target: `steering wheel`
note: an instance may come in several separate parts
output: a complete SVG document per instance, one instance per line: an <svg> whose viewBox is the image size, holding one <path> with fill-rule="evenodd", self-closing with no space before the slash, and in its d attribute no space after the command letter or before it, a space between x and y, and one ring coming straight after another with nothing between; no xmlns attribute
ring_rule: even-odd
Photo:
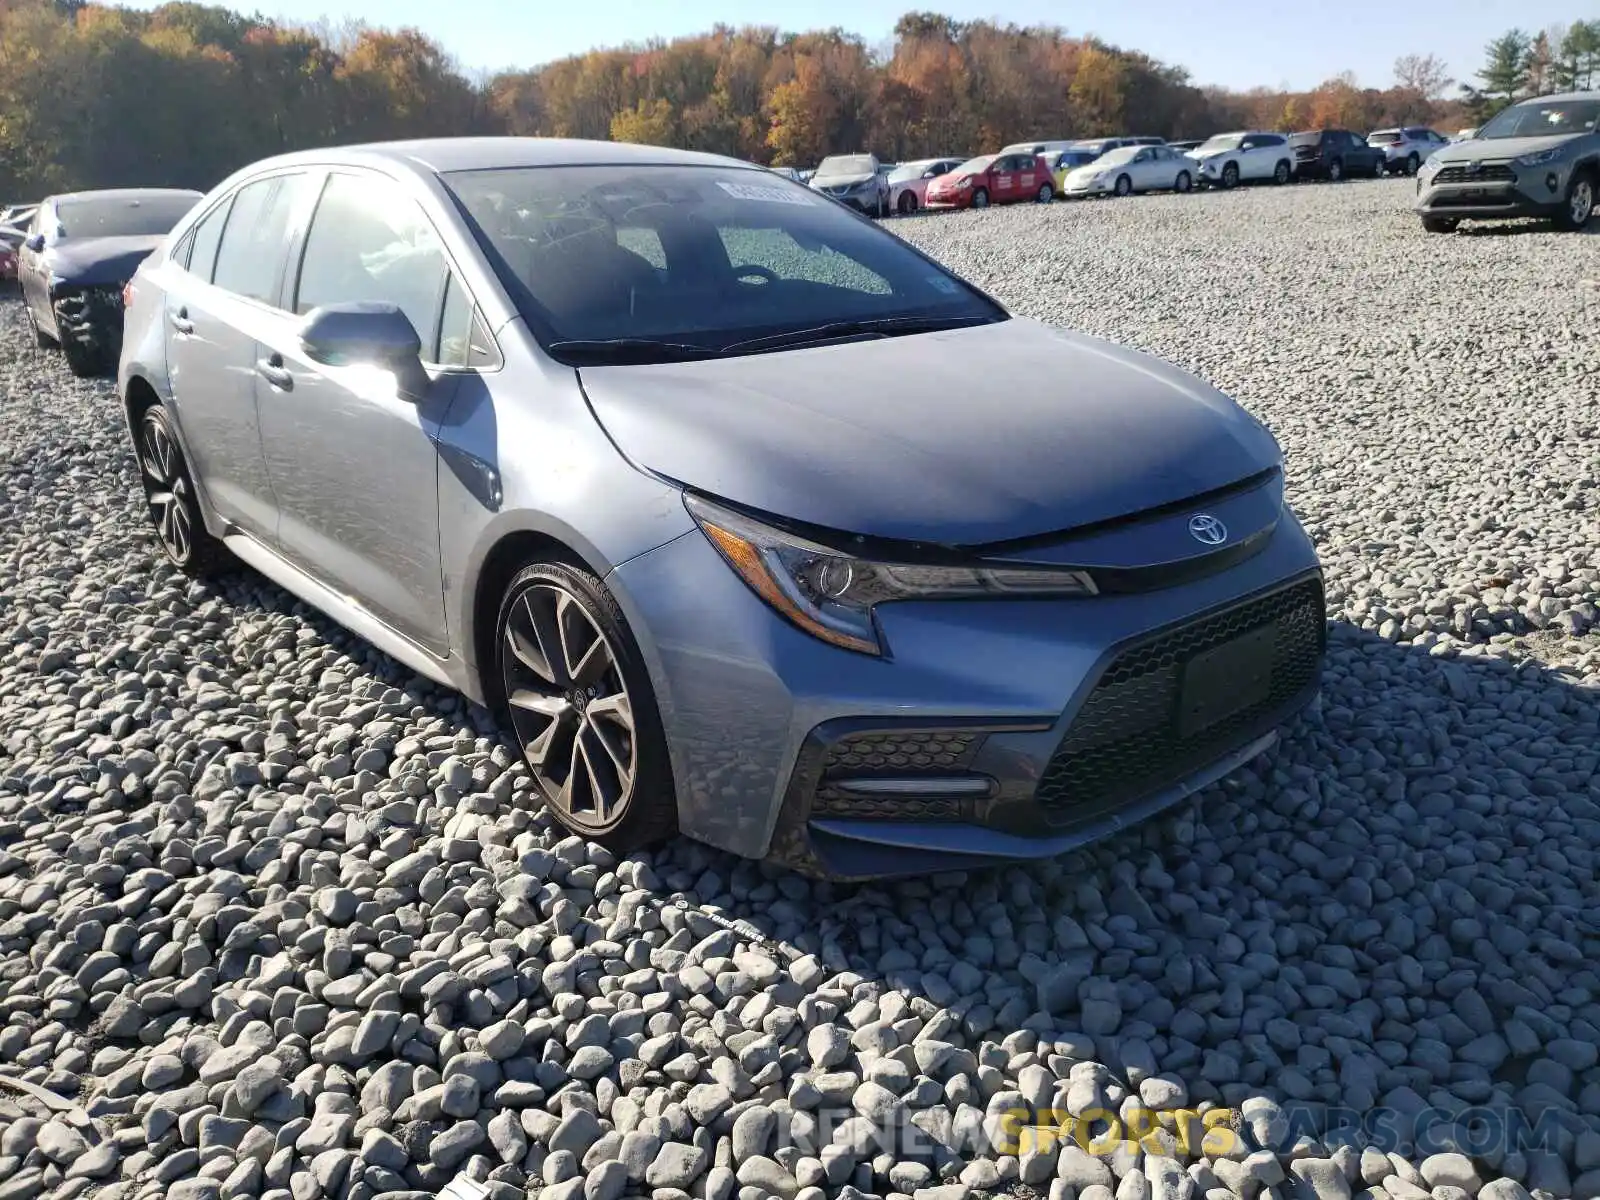
<svg viewBox="0 0 1600 1200"><path fill-rule="evenodd" d="M776 283L779 278L776 273L766 267L754 264L745 264L733 268L734 276L737 281L742 281L752 278L759 278L764 286L769 283Z"/></svg>

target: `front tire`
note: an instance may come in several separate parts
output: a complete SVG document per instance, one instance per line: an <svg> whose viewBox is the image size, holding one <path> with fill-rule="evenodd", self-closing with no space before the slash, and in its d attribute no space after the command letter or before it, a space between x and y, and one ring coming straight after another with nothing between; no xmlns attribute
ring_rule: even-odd
<svg viewBox="0 0 1600 1200"><path fill-rule="evenodd" d="M1052 184L1046 183L1039 188L1037 195L1037 199L1040 204L1048 204L1052 202L1054 197L1054 190Z"/></svg>
<svg viewBox="0 0 1600 1200"><path fill-rule="evenodd" d="M664 730L643 661L617 602L601 580L586 571L559 561L530 564L510 581L496 625L496 680L501 707L552 815L560 825L619 854L631 853L672 835L677 829L676 803Z"/></svg>
<svg viewBox="0 0 1600 1200"><path fill-rule="evenodd" d="M170 419L161 405L155 403L145 410L139 423L135 449L148 508L163 554L183 573L198 577L214 573L227 559L227 550L206 528L200 511L197 491Z"/></svg>
<svg viewBox="0 0 1600 1200"><path fill-rule="evenodd" d="M1421 220L1422 226L1426 232L1434 234L1446 234L1455 232L1459 225L1459 220L1456 218L1423 216Z"/></svg>
<svg viewBox="0 0 1600 1200"><path fill-rule="evenodd" d="M1277 185L1285 185L1289 183L1292 175L1290 164L1285 161L1280 161L1275 165L1274 174L1274 180Z"/></svg>
<svg viewBox="0 0 1600 1200"><path fill-rule="evenodd" d="M1329 163L1327 170L1327 178L1330 183L1338 183L1342 181L1344 177L1344 169L1342 160L1336 158Z"/></svg>
<svg viewBox="0 0 1600 1200"><path fill-rule="evenodd" d="M1119 175L1114 185L1114 192L1116 196L1120 198L1129 196L1132 191L1132 186L1131 179L1127 174Z"/></svg>
<svg viewBox="0 0 1600 1200"><path fill-rule="evenodd" d="M1572 232L1581 231L1593 217L1596 200L1596 180L1592 173L1575 173L1569 184L1562 208L1556 219L1557 226L1563 230Z"/></svg>
<svg viewBox="0 0 1600 1200"><path fill-rule="evenodd" d="M1178 174L1174 184L1174 191L1180 194L1188 193L1192 189L1193 183L1192 178L1189 172L1183 171Z"/></svg>
<svg viewBox="0 0 1600 1200"><path fill-rule="evenodd" d="M897 204L900 215L909 216L915 213L918 207L917 195L909 190L902 193Z"/></svg>
<svg viewBox="0 0 1600 1200"><path fill-rule="evenodd" d="M1228 190L1238 186L1240 177L1238 164L1229 162L1223 169L1221 177L1222 186Z"/></svg>
<svg viewBox="0 0 1600 1200"><path fill-rule="evenodd" d="M989 203L989 195L986 189L979 187L974 192L971 201L972 208L986 208Z"/></svg>
<svg viewBox="0 0 1600 1200"><path fill-rule="evenodd" d="M1412 152L1405 161L1404 168L1404 173L1408 176L1415 176L1420 168L1420 159L1418 153Z"/></svg>

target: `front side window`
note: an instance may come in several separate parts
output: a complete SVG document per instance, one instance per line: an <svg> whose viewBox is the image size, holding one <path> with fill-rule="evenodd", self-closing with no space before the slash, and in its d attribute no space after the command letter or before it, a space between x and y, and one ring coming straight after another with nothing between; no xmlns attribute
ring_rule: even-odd
<svg viewBox="0 0 1600 1200"><path fill-rule="evenodd" d="M277 304L278 271L283 257L289 223L296 203L303 195L309 179L303 174L284 174L248 183L236 193L216 252L212 283L233 293L268 304Z"/></svg>
<svg viewBox="0 0 1600 1200"><path fill-rule="evenodd" d="M1001 309L901 241L799 185L735 168L658 165L524 168L451 172L441 177L470 217L479 240L532 328L546 345L644 340L709 354L725 352L745 341L795 334L834 322L859 320L975 322L1005 319Z"/></svg>
<svg viewBox="0 0 1600 1200"><path fill-rule="evenodd" d="M329 176L308 229L295 296L295 312L302 315L323 304L371 302L394 304L409 318L420 338L424 357L433 356L449 266L435 232L416 202L389 181L374 176L336 173Z"/></svg>

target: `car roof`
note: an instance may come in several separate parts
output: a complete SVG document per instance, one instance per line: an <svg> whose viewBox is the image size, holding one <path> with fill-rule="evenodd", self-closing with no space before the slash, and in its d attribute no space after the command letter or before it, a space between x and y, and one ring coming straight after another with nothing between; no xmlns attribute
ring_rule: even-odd
<svg viewBox="0 0 1600 1200"><path fill-rule="evenodd" d="M1600 91L1593 90L1551 94L1532 97L1516 102L1519 105L1534 105L1568 101L1600 101Z"/></svg>
<svg viewBox="0 0 1600 1200"><path fill-rule="evenodd" d="M531 137L452 137L355 144L292 153L256 162L251 169L338 162L350 165L397 166L416 173L433 174L464 170L587 165L678 165L717 166L759 170L760 166L725 156L653 146L593 140Z"/></svg>
<svg viewBox="0 0 1600 1200"><path fill-rule="evenodd" d="M202 198L203 193L189 189L167 188L123 188L90 190L56 194L46 198L45 203L57 206L62 204L90 200L102 200L128 202L136 202L142 200L180 196L191 197L196 200Z"/></svg>

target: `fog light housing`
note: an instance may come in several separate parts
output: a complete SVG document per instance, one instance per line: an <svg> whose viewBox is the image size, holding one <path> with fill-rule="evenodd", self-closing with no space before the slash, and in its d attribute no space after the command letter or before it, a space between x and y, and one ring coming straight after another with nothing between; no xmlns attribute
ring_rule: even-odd
<svg viewBox="0 0 1600 1200"><path fill-rule="evenodd" d="M1555 193L1558 189L1558 177L1554 172L1547 174L1546 181L1547 188L1551 193Z"/></svg>

